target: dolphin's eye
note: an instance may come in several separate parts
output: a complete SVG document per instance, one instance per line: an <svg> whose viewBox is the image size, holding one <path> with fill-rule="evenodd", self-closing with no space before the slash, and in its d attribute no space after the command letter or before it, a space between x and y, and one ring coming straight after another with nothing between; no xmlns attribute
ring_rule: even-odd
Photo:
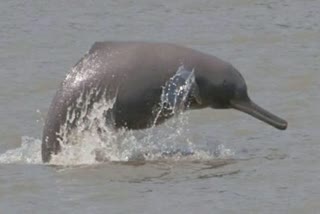
<svg viewBox="0 0 320 214"><path fill-rule="evenodd" d="M234 84L229 84L231 83L226 80L223 80L222 87L223 85L223 90L225 94L227 97L231 97L233 96L235 92L235 88Z"/></svg>

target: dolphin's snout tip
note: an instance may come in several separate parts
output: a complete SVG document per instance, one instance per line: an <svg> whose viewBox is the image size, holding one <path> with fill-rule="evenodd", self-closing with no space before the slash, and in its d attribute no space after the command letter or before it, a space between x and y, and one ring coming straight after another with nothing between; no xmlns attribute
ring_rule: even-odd
<svg viewBox="0 0 320 214"><path fill-rule="evenodd" d="M282 130L286 130L288 126L288 122L287 121L283 121L282 123L276 126L277 129Z"/></svg>

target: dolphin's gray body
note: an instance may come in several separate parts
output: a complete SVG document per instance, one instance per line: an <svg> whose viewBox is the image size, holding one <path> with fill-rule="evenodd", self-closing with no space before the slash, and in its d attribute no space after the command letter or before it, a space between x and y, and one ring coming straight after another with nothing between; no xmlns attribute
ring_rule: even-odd
<svg viewBox="0 0 320 214"><path fill-rule="evenodd" d="M73 68L67 75L56 94L49 109L43 132L42 149L42 158L44 162L49 162L52 154L57 154L60 150L59 140L63 137L59 133L61 126L66 124L67 112L72 108L77 112L77 108L81 108L82 103L78 103L79 97L87 96L91 93L89 100L91 106L103 97L107 99L116 97L112 110L106 113L106 120L112 120L115 128L124 127L128 129L143 129L152 126L154 122L156 111L161 101L161 95L165 86L182 66L185 70L194 72L194 85L198 92L188 94L188 108L195 109L210 107L219 109L234 108L247 113L279 129L286 129L287 122L268 112L259 107L249 99L245 82L240 73L230 64L210 55L188 48L172 44L140 42L96 42L89 51ZM160 123L172 115L160 115L155 123ZM75 118L68 128L76 126L77 113Z"/></svg>

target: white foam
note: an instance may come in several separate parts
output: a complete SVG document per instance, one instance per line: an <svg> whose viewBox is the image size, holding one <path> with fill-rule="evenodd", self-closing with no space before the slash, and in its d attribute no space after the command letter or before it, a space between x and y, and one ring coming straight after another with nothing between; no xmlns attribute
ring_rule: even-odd
<svg viewBox="0 0 320 214"><path fill-rule="evenodd" d="M40 164L42 163L41 156L41 140L34 138L26 136L21 137L21 147L15 149L9 150L4 153L0 155L0 163L3 164L11 163L30 164Z"/></svg>
<svg viewBox="0 0 320 214"><path fill-rule="evenodd" d="M150 129L142 133L122 130L116 133L110 133L109 141L105 142L92 138L91 133L85 133L82 142L75 144L68 144L64 145L62 151L57 155L53 155L50 164L67 166L72 165L86 165L99 164L108 161L119 161L124 162L141 160L146 161L204 161L218 159L230 158L234 156L234 152L221 144L217 145L213 150L207 147L201 147L183 136L184 131L171 132L170 127L157 127L157 130ZM41 155L41 140L32 137L24 136L21 139L21 146L15 149L9 150L0 155L0 164L42 164Z"/></svg>

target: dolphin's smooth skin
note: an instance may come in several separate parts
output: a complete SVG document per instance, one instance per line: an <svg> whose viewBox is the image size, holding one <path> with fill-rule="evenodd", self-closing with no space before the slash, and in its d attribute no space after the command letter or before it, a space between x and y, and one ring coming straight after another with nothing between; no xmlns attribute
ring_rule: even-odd
<svg viewBox="0 0 320 214"><path fill-rule="evenodd" d="M71 70L67 75L53 99L46 118L42 139L42 158L43 162L49 162L52 154L57 154L61 149L59 142L63 141L60 131L62 126L72 129L77 123L77 111L84 102L79 102L79 98L88 96L89 104L87 111L102 98L109 99L116 98L112 109L105 114L106 122L111 119L113 128L144 129L163 122L174 114L157 113L160 105L163 100L163 91L171 91L172 83L182 85L192 77L190 93L184 93L188 98L183 100L181 96L175 100L169 97L167 101L171 104L177 101L187 109L200 109L209 107L216 109L228 109L232 108L246 113L278 129L283 130L287 129L287 122L260 107L249 98L245 81L241 74L230 64L221 60L214 56L185 47L167 43L135 42L122 42L96 42L89 51ZM75 113L73 122L68 122L67 118L69 109L73 109ZM177 73L181 76L176 77Z"/></svg>

